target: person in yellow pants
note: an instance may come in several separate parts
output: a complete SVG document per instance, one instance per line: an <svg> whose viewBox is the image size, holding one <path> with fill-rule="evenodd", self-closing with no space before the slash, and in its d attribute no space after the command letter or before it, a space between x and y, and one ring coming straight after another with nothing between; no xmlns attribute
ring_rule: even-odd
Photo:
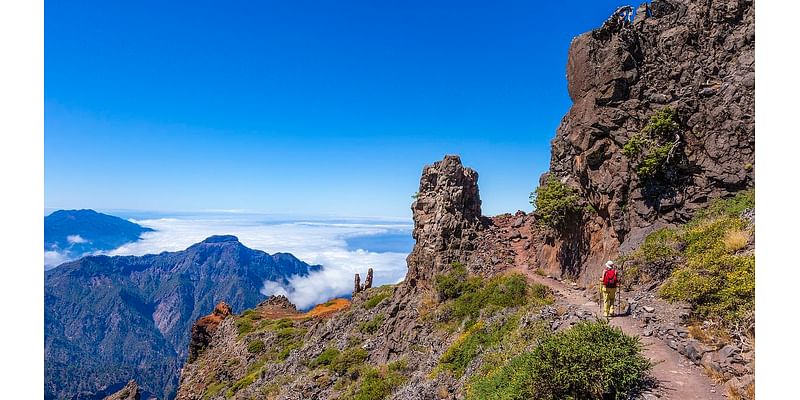
<svg viewBox="0 0 800 400"><path fill-rule="evenodd" d="M614 303L618 279L618 275L614 262L609 260L605 265L605 269L601 281L602 306L603 316L606 317L611 317L614 313Z"/></svg>

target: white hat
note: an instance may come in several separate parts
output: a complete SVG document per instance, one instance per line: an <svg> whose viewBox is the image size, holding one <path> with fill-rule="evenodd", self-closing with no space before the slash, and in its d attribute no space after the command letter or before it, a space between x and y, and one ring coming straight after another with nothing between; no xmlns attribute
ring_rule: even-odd
<svg viewBox="0 0 800 400"><path fill-rule="evenodd" d="M610 269L615 265L613 261L609 260L610 261L607 261L605 265L607 269Z"/></svg>

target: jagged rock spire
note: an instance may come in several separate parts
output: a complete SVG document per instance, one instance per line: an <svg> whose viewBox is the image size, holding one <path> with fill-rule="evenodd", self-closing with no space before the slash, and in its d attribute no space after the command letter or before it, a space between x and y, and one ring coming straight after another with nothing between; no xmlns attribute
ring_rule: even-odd
<svg viewBox="0 0 800 400"><path fill-rule="evenodd" d="M457 261L466 263L475 247L474 241L482 228L481 215L481 202L477 183L478 175L475 171L462 165L460 157L456 155L446 155L444 159L424 167L416 200L412 205L414 224L413 236L417 243L407 259L409 269L405 281L407 286L429 286L433 277L444 269L452 262Z"/></svg>

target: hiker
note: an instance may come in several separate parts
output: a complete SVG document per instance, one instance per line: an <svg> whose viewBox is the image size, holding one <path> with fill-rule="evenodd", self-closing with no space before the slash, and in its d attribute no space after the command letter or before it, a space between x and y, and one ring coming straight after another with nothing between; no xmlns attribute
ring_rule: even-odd
<svg viewBox="0 0 800 400"><path fill-rule="evenodd" d="M606 262L605 267L601 281L602 305L602 309L604 317L609 317L613 315L613 311L614 303L618 281L618 274L613 261L610 260Z"/></svg>

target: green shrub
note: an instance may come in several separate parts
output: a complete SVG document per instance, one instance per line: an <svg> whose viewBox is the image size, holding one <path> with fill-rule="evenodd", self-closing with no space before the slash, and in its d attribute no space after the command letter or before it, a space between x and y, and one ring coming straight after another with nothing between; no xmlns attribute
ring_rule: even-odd
<svg viewBox="0 0 800 400"><path fill-rule="evenodd" d="M381 400L386 398L392 394L392 392L404 382L406 378L396 371L373 368L369 368L364 373L358 389L353 397L354 400Z"/></svg>
<svg viewBox="0 0 800 400"><path fill-rule="evenodd" d="M656 178L664 172L667 166L669 156L674 147L674 134L681 128L676 121L677 116L675 110L667 106L654 113L641 131L632 135L622 148L622 153L635 164L635 171L640 178L647 180Z"/></svg>
<svg viewBox="0 0 800 400"><path fill-rule="evenodd" d="M448 348L439 360L439 369L451 371L455 376L460 377L472 361L484 350L497 344L507 335L518 326L518 320L515 316L501 323L495 324L487 325L482 322L478 322L463 334Z"/></svg>
<svg viewBox="0 0 800 400"><path fill-rule="evenodd" d="M310 368L315 368L321 366L328 366L339 356L340 352L337 348L327 348L309 364Z"/></svg>
<svg viewBox="0 0 800 400"><path fill-rule="evenodd" d="M286 326L291 324L291 321L285 320L278 320L274 326L276 330L275 332L276 342L272 352L271 351L272 356L280 360L285 360L292 351L303 347L303 341L302 339L306 332L306 330L301 328L296 328L292 326ZM282 328L278 328L278 326L285 326Z"/></svg>
<svg viewBox="0 0 800 400"><path fill-rule="evenodd" d="M637 175L643 178L650 178L655 176L662 171L673 148L673 143L666 143L666 144L651 147L647 153L640 162L636 169Z"/></svg>
<svg viewBox="0 0 800 400"><path fill-rule="evenodd" d="M264 350L265 346L264 342L260 340L254 340L249 342L247 348L248 352L255 354L258 353L262 352Z"/></svg>
<svg viewBox="0 0 800 400"><path fill-rule="evenodd" d="M640 154L648 145L648 140L645 134L641 132L633 134L630 139L626 142L622 149L623 154L629 158L634 158Z"/></svg>
<svg viewBox="0 0 800 400"><path fill-rule="evenodd" d="M746 222L739 217L743 211L755 207L754 190L747 190L727 199L720 199L713 202L688 223L679 228L667 228L656 231L647 236L641 247L628 256L623 277L624 285L631 280L643 278L665 280L660 289L660 295L667 300L688 302L692 307L692 316L698 320L712 318L728 326L752 322L754 317L755 285L755 259L753 255L735 253L747 244L751 231ZM737 242L735 246L730 244L734 235Z"/></svg>
<svg viewBox="0 0 800 400"><path fill-rule="evenodd" d="M671 139L671 135L680 128L676 121L676 113L674 109L668 106L666 106L655 112L650 118L647 125L642 130L642 132L652 138L666 138Z"/></svg>
<svg viewBox="0 0 800 400"><path fill-rule="evenodd" d="M257 376L253 374L250 374L235 382L228 390L225 397L231 397L237 392L241 390L250 386L255 380Z"/></svg>
<svg viewBox="0 0 800 400"><path fill-rule="evenodd" d="M435 286L440 299L442 301L459 297L466 289L466 283L468 275L465 267L462 263L454 262L450 264L451 269L446 273L435 276Z"/></svg>
<svg viewBox="0 0 800 400"><path fill-rule="evenodd" d="M239 318L236 322L237 331L240 337L245 335L255 330L252 321L248 318Z"/></svg>
<svg viewBox="0 0 800 400"><path fill-rule="evenodd" d="M295 340L285 344L277 355L278 359L285 360L293 350L301 349L303 345L303 340Z"/></svg>
<svg viewBox="0 0 800 400"><path fill-rule="evenodd" d="M486 376L474 380L468 387L467 399L502 399L506 400L541 399L627 399L645 380L652 363L641 355L642 346L637 338L625 335L622 331L603 322L582 322L569 329L544 338L534 350L516 357L507 364Z"/></svg>
<svg viewBox="0 0 800 400"><path fill-rule="evenodd" d="M375 293L369 297L367 301L364 302L363 307L366 309L372 309L385 299L390 297L393 291L393 287L389 285L385 285L377 289Z"/></svg>
<svg viewBox="0 0 800 400"><path fill-rule="evenodd" d="M524 305L531 303L541 305L553 302L552 292L545 285L537 284L530 285L522 274L513 274L497 276L487 280L477 276L469 277L463 265L455 263L448 273L438 275L434 283L440 299L448 302L444 308L445 312L444 320L460 322L466 319L468 328L478 318L483 310L493 311L499 309Z"/></svg>
<svg viewBox="0 0 800 400"><path fill-rule="evenodd" d="M223 382L213 382L207 386L202 398L206 400L210 399L214 397L218 394L225 388L226 384Z"/></svg>
<svg viewBox="0 0 800 400"><path fill-rule="evenodd" d="M722 198L714 200L707 208L699 212L697 219L707 218L717 216L737 217L745 210L755 208L755 189L750 189L737 193L734 197L723 199Z"/></svg>
<svg viewBox="0 0 800 400"><path fill-rule="evenodd" d="M577 192L554 177L550 176L546 179L544 184L537 187L530 197L531 203L534 206L537 223L556 229L562 228L567 219L571 216L580 213L581 209Z"/></svg>
<svg viewBox="0 0 800 400"><path fill-rule="evenodd" d="M359 325L359 332L366 334L374 334L381 325L385 319L385 315L381 313L377 315L372 319L370 321L364 322Z"/></svg>
<svg viewBox="0 0 800 400"><path fill-rule="evenodd" d="M330 363L330 370L338 374L342 375L347 373L353 369L362 365L368 356L368 352L361 348L349 348L337 355Z"/></svg>

